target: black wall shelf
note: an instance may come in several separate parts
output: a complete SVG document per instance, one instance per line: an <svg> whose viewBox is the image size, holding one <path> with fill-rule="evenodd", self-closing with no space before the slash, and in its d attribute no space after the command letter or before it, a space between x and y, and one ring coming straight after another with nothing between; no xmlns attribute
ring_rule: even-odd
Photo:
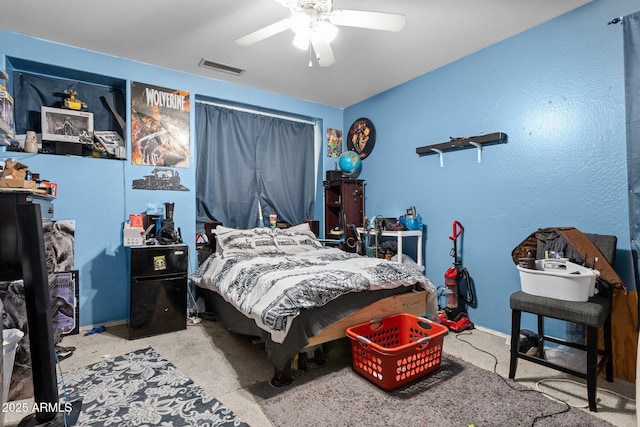
<svg viewBox="0 0 640 427"><path fill-rule="evenodd" d="M419 156L439 153L442 167L442 155L444 152L453 151L471 148L478 148L478 162L481 162L481 150L483 146L507 142L507 134L499 132L489 134L469 137L453 138L450 141L416 148L416 152Z"/></svg>

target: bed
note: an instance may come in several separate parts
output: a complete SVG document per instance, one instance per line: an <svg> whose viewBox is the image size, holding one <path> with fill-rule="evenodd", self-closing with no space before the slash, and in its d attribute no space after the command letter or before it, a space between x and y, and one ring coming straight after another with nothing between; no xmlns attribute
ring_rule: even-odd
<svg viewBox="0 0 640 427"><path fill-rule="evenodd" d="M361 256L334 248L324 247L306 223L285 229L258 228L243 230L219 226L215 228L216 249L189 279L197 286L197 295L203 297L207 309L231 332L261 338L264 342L267 355L274 365L273 385L279 386L291 384L291 359L306 348L345 337L345 328L376 318L402 312L431 317L437 317L437 299L435 287L424 275L420 266L411 262L399 263Z"/></svg>

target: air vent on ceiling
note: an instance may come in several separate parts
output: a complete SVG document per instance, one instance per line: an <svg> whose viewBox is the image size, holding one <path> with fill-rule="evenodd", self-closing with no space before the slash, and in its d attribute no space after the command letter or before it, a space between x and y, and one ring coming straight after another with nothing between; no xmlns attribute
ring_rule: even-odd
<svg viewBox="0 0 640 427"><path fill-rule="evenodd" d="M242 75L246 70L225 64L208 60L203 58L200 62L199 66L217 71L223 72L234 75L238 76Z"/></svg>

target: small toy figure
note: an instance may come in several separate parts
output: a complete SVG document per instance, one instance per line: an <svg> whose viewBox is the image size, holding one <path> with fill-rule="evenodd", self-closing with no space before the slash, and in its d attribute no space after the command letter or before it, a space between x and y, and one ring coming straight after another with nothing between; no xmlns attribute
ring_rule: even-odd
<svg viewBox="0 0 640 427"><path fill-rule="evenodd" d="M71 89L67 89L63 92L69 96L69 98L64 99L64 107L70 109L79 111L87 108L86 103L76 98L77 92Z"/></svg>

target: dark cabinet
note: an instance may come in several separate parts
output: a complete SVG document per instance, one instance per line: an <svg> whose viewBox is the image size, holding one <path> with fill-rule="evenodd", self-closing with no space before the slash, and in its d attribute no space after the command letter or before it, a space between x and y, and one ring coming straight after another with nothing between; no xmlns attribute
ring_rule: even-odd
<svg viewBox="0 0 640 427"><path fill-rule="evenodd" d="M131 279L129 328L129 338L133 339L186 329L188 249L188 245L161 245L157 246L130 247Z"/></svg>
<svg viewBox="0 0 640 427"><path fill-rule="evenodd" d="M352 224L358 227L362 227L364 219L364 180L350 179L340 179L342 180L324 181L325 210L325 238L329 239L333 238L337 239L341 239L346 226Z"/></svg>

